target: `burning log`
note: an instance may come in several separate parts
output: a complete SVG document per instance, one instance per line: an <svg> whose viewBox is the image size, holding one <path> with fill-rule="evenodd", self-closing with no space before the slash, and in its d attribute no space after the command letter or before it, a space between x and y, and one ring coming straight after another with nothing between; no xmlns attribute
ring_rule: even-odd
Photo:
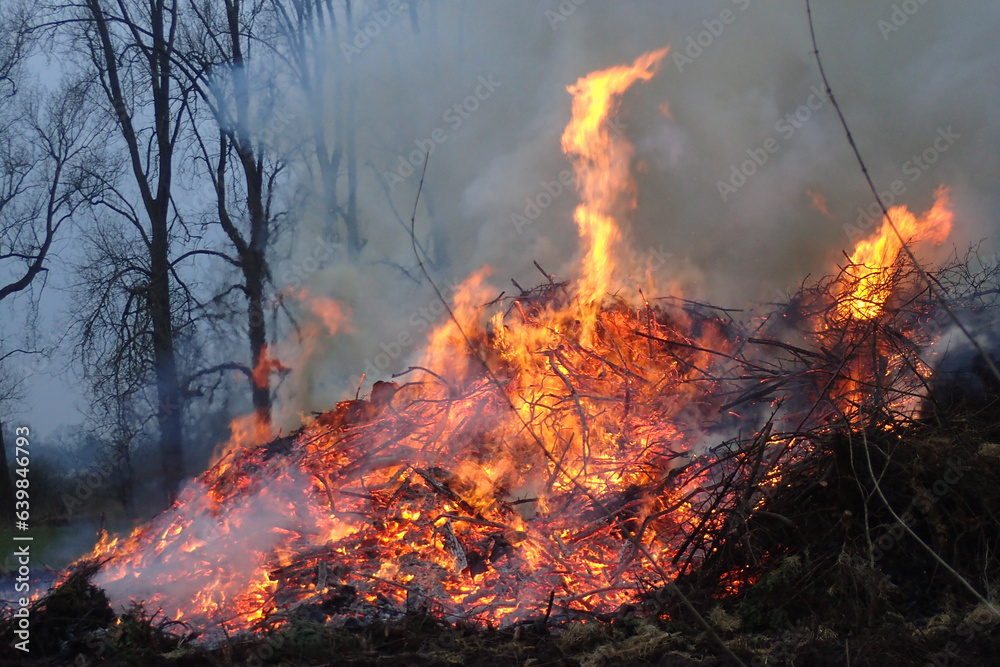
<svg viewBox="0 0 1000 667"><path fill-rule="evenodd" d="M627 612L690 618L666 591L678 584L701 610L725 602L751 628L814 612L814 599L838 605L842 628L858 626L900 605L888 581L901 587L929 574L931 565L885 539L894 525L873 499L865 461L870 458L881 488L903 513L916 494L934 494L939 479L954 479L947 459L958 456L963 483L949 486L924 515L909 507L916 529L943 552L961 545L965 554L987 553L988 530L970 523L1000 511L1000 477L994 458L971 474L963 462L979 456L982 432L936 432L918 413L935 368L934 303L904 266L896 268L896 289L875 319L840 316L844 288L836 276L808 286L795 297L795 317L780 309L752 328L699 304L661 303L638 309L614 300L597 312L592 346L582 345L575 321L557 316L565 296L556 289L550 301L506 297L492 303L511 318L493 317L488 327L467 319L465 330L502 384L481 373L466 373L464 385L433 364L405 385L382 385L375 396L342 403L298 432L257 447L233 448L188 489L175 507L125 540L104 539L94 555L103 561L93 579L119 601L138 590L167 617L200 629L260 630L292 627L303 620L332 625L384 623L417 612L448 620L519 626L541 620L556 625L575 618L610 619ZM952 553L957 566L972 578L1000 576L1000 563ZM980 307L991 287L956 293L969 308ZM955 264L936 273L943 282L961 283ZM767 590L780 592L772 614L761 610ZM527 356L513 342L537 334ZM842 580L867 591L853 602ZM857 434L863 430L871 444L865 451ZM545 457L530 431L550 449ZM912 593L926 605L926 588ZM734 425L749 434L732 437Z"/></svg>
<svg viewBox="0 0 1000 667"><path fill-rule="evenodd" d="M800 584L836 567L872 574L873 549L866 570L833 555L871 537L872 496L855 463L897 466L900 434L916 428L935 363L926 357L938 336L923 325L936 313L921 272L898 256L900 247L884 229L860 244L839 274L805 286L784 309L742 322L730 311L685 299L608 298L619 231L614 216L635 207L628 142L610 136L605 122L630 84L652 77L664 50L592 75L574 85L573 118L562 139L579 177L582 201L575 214L583 247L580 281L560 284L544 271L545 284L494 298L484 284L485 270L470 276L447 309L451 319L434 330L422 359L388 383L376 383L369 397L342 402L292 435L258 446L233 446L163 514L125 539L104 537L91 556L103 563L94 580L118 602L139 596L174 620L227 632L286 627L302 618L335 625L384 622L418 612L450 621L503 625L612 617L629 607L695 619L716 633L677 585L682 583L702 609L720 599L747 599L777 571ZM919 218L894 208L889 219L934 242L952 225L945 191L933 209ZM851 439L860 430L883 448L874 454ZM803 544L824 550L823 557L808 559Z"/></svg>

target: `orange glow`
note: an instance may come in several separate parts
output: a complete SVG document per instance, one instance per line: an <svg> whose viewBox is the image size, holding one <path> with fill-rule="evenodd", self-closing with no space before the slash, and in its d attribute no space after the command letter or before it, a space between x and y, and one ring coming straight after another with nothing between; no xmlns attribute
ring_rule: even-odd
<svg viewBox="0 0 1000 667"><path fill-rule="evenodd" d="M841 314L845 317L853 317L859 319L872 319L881 314L884 305L892 291L893 284L890 272L902 248L900 236L908 242L928 242L940 245L946 240L952 230L953 216L948 188L940 187L935 194L935 203L931 209L918 218L904 206L896 206L889 209L889 216L899 233L894 232L890 225L883 223L878 231L870 237L859 242L851 256L847 273L853 288L851 296L840 303Z"/></svg>
<svg viewBox="0 0 1000 667"><path fill-rule="evenodd" d="M271 374L275 372L279 373L288 370L278 359L272 357L269 346L264 345L257 365L252 372L252 381L258 387L264 387L268 386Z"/></svg>
<svg viewBox="0 0 1000 667"><path fill-rule="evenodd" d="M614 215L631 212L636 206L635 184L631 173L632 146L624 137L614 137L607 123L617 113L622 95L635 81L652 79L668 49L664 48L641 55L632 65L622 65L591 73L566 89L573 95L572 119L562 135L562 149L573 164L582 201L573 215L584 247L581 278L577 286L577 295L583 310L583 344L587 345L592 339L596 313L607 292L615 266L613 253L621 235Z"/></svg>
<svg viewBox="0 0 1000 667"><path fill-rule="evenodd" d="M236 417L230 422L230 434L229 447L255 447L270 441L273 437L272 426L261 421L255 413Z"/></svg>
<svg viewBox="0 0 1000 667"><path fill-rule="evenodd" d="M210 470L191 482L174 506L124 539L103 535L91 556L108 560L94 579L118 603L137 597L195 626L251 631L280 621L288 610L307 609L333 617L385 618L405 610L425 610L444 618L506 624L544 613L550 596L561 617L610 613L701 562L715 547L706 536L733 520L726 507L703 511L730 488L711 468L715 435L704 426L722 410L705 387L730 373L714 373L744 344L732 320L655 300L638 305L606 296L614 284L618 223L636 207L631 144L608 129L622 95L635 81L651 79L667 50L662 48L625 65L592 73L571 86L573 114L562 144L577 173L581 202L574 214L584 248L577 282L551 283L502 299L488 286L489 266L473 272L460 286L418 360L395 376L399 383L376 383L367 399L344 401L277 441L249 416L233 421L233 440ZM304 290L292 295L308 309L302 337L268 352L268 373L279 357L293 369L309 363L320 340L350 327L347 307ZM877 315L889 294L862 273L850 273L843 304L824 301L825 311L848 322ZM947 191L941 190L934 208L918 220L900 206L890 214L908 238L941 242L952 226ZM900 249L884 226L878 235L859 244L851 260L872 273L890 270ZM734 593L754 580L749 572L733 571L723 584ZM779 484L783 470L777 464L765 473L765 484ZM777 449L776 460L802 445L790 438ZM861 395L850 377L843 395ZM742 509L765 501L737 499ZM843 372L869 373L867 366Z"/></svg>
<svg viewBox="0 0 1000 667"><path fill-rule="evenodd" d="M833 219L832 215L829 212L825 196L820 192L810 189L806 189L806 193L810 197L811 203L814 209L829 219Z"/></svg>
<svg viewBox="0 0 1000 667"><path fill-rule="evenodd" d="M315 295L307 288L303 288L297 292L293 292L292 296L306 306L309 310L324 326L326 335L331 336L341 331L348 332L354 331L350 324L351 310L332 298L321 295Z"/></svg>
<svg viewBox="0 0 1000 667"><path fill-rule="evenodd" d="M634 334L639 324L632 309L602 305L614 273L619 218L637 205L630 143L612 133L609 123L631 83L652 78L666 50L644 54L633 63L593 73L573 84L572 120L563 137L563 147L577 171L581 203L575 212L584 250L580 280L564 292L554 285L542 299L497 303L491 313L482 308L497 294L485 284L491 269L484 267L464 280L451 303L452 315L431 332L425 351L403 386L362 401L345 401L289 439L294 456L276 456L252 417L234 421L232 442L215 466L189 487L174 508L124 541L105 539L94 554L111 558L96 580L117 599L136 594L197 624L223 624L230 629L248 629L280 606L303 602L333 586L350 583L364 603L406 605L430 597L445 615L498 621L537 613L553 589L566 608L591 611L613 609L633 599L646 572L620 530L595 510L586 493L607 501L666 479L684 445L681 426L672 418L694 394L693 386L681 384L686 374L711 362L707 353L690 351L687 366L651 357L650 341ZM701 477L696 475L655 495L630 497L623 510L648 526L641 539L651 553L666 557L684 538L674 527L691 511L681 496L700 493ZM336 303L303 290L292 294L324 329L306 323L296 349L268 350L266 373L276 368L277 357L292 370L311 357L315 342L348 326L349 311ZM683 338L684 315L657 313L641 321L650 334ZM501 399L468 344L500 378L508 399ZM706 325L700 339L707 347L727 347L725 336ZM626 414L609 410L604 397L629 397Z"/></svg>

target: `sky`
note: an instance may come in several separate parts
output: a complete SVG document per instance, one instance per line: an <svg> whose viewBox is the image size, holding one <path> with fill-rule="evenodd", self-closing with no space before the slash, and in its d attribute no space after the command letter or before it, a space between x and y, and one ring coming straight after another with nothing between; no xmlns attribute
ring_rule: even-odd
<svg viewBox="0 0 1000 667"><path fill-rule="evenodd" d="M359 208L368 244L357 261L348 261L338 247L325 245L330 222L314 211L302 211L274 248L275 275L280 288L293 283L342 302L351 312L351 324L307 359L287 390L283 420L289 428L307 411L324 409L356 391L361 373L367 370L366 385L408 366L440 311L427 287L409 279L415 267L406 229L419 181L420 152L432 148L416 220L419 235L439 261L432 272L446 290L485 264L497 291L540 281L534 261L559 278L572 278L579 249L571 212L580 199L561 179L570 166L560 149L560 136L571 114L568 86L591 71L633 61L642 53L669 45L670 50L654 80L635 85L625 96L616 128L634 145L638 208L626 225L624 254L637 274L649 269L659 294L679 294L735 308L784 299L805 277L829 274L854 244L849 227L873 200L823 87L812 53L804 2L771 0L651 1L547 0L528 2L442 0L418 3L418 32L406 10L354 11L359 29L331 48L329 63L358 81ZM817 41L832 87L877 187L917 213L929 209L938 186L950 187L956 211L956 227L945 247L919 249L928 263L982 240L984 252L993 254L1000 210L1000 77L999 5L988 0L903 2L846 0L814 4ZM17 418L43 432L81 420L85 397L65 344L48 360L30 362L28 393ZM54 261L41 313L43 339L55 342L67 324L65 287L74 279L63 264ZM292 141L307 110L290 98L272 129Z"/></svg>

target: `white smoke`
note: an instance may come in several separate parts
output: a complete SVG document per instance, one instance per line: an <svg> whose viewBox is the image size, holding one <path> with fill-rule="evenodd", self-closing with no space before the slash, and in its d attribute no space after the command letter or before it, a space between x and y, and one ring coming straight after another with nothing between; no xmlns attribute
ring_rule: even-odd
<svg viewBox="0 0 1000 667"><path fill-rule="evenodd" d="M558 141L571 112L567 86L591 71L634 60L640 53L669 44L672 50L656 78L627 92L619 124L636 149L639 207L627 235L638 262L655 255L662 284L679 285L686 295L730 306L774 300L808 275L829 273L851 243L843 227L872 201L831 104L813 92L823 86L812 55L804 3L752 0L606 3L549 0L528 5L479 1L418 3L419 34L401 12L348 63L339 45L329 54L330 66L351 72L358 80L359 205L366 245L359 262L331 258L304 279L311 289L343 301L353 310L355 333L333 337L312 364L313 383L298 409L322 409L355 391L360 374L368 368L365 384L406 368L440 311L427 288L404 275L416 273L407 231L421 173L410 155L434 143L417 214L417 236L442 261L431 269L442 284L457 282L485 263L493 266L495 288L511 290L508 277L528 286L542 279L531 261L566 279L578 250L572 211L578 200L571 187L551 187L569 167ZM993 233L999 203L993 182L1000 169L995 145L1000 136L1000 85L993 73L1000 47L994 36L1000 16L993 3L850 2L813 8L819 44L831 83L876 183L883 189L899 178L906 187L898 201L917 211L928 208L937 185L952 185L958 218L951 242L959 247ZM313 255L330 222L315 214L300 219L287 248L292 265ZM768 156L724 202L719 185L761 150ZM959 137L929 165L914 174L911 159L933 146L940 130ZM517 225L532 203L548 203L528 225ZM813 208L809 190L825 196L830 217ZM394 181L388 199L378 179Z"/></svg>

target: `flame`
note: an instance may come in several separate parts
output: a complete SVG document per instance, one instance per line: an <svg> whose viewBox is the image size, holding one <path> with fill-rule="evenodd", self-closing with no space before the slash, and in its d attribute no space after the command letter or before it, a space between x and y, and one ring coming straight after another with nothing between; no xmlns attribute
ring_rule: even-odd
<svg viewBox="0 0 1000 667"><path fill-rule="evenodd" d="M484 283L493 270L488 266L484 266L470 275L457 288L451 309L454 320L449 319L433 331L420 364L440 374L451 373L462 379L469 370L469 361L467 355L455 356L455 350L463 348L465 344L462 332L473 327L479 316L479 305L488 300L490 292Z"/></svg>
<svg viewBox="0 0 1000 667"><path fill-rule="evenodd" d="M383 618L409 610L430 611L445 618L507 623L537 615L552 601L564 615L608 613L636 600L639 593L696 567L714 551L708 535L745 511L748 498L734 498L738 511L726 508L723 495L733 486L714 477L703 422L716 418L729 394L717 400L709 390L727 376L739 331L726 316L695 316L695 310L605 298L614 276L618 221L637 205L629 142L610 133L607 123L631 83L653 77L665 48L625 65L593 73L573 85L573 117L563 136L563 147L575 166L582 201L575 213L584 249L579 282L569 285L552 282L512 298L490 300L489 266L472 273L455 292L448 318L432 331L421 360L402 374L404 384L376 383L369 398L342 402L288 437L268 442L251 421L235 421L233 443L210 469L188 486L174 506L124 539L104 535L91 556L107 561L95 580L118 603L137 597L194 626L242 630L275 625L302 608L331 617ZM311 359L316 341L348 327L349 310L334 301L302 291L294 294L313 314L297 350L276 353L292 367ZM889 213L908 239L943 240L952 224L946 189L940 191L934 208L917 220L900 206ZM878 236L857 246L852 265L875 273L890 270L900 249L884 226ZM848 325L873 311L857 303L882 305L887 297L860 272L841 303ZM796 455L793 436L771 455L766 484L781 482L781 462ZM754 581L751 573L735 569L723 583L731 593ZM860 396L862 382L849 379L844 395ZM867 366L844 371L871 374Z"/></svg>
<svg viewBox="0 0 1000 667"><path fill-rule="evenodd" d="M908 243L925 241L940 245L947 239L951 231L954 217L948 188L940 187L935 191L935 201L933 207L918 218L904 206L896 206L889 209L889 216L899 233L884 221L877 233L858 242L852 255L847 273L853 288L849 298L841 300L839 306L842 316L865 320L872 319L880 315L886 301L892 293L893 281L890 272L902 248L901 236Z"/></svg>
<svg viewBox="0 0 1000 667"><path fill-rule="evenodd" d="M484 320L488 266L466 278L454 297L450 317L432 332L421 361L409 371L421 375L402 387L375 386L370 399L344 402L291 438L263 444L253 422L234 421L234 442L207 473L191 484L173 508L125 540L103 539L93 555L111 559L96 580L117 600L140 596L191 622L246 630L280 607L301 603L349 581L360 602L404 609L414 604L437 604L444 615L495 621L531 615L556 590L565 609L611 610L632 599L647 574L615 516L645 527L640 540L651 553L669 556L685 538L674 528L684 521L706 473L699 469L686 480L666 483L685 449L680 416L695 390L681 383L685 374L712 363L710 354L688 348L685 364L653 358L652 341L634 334L640 323L633 309L602 305L613 276L619 217L635 209L636 195L630 168L633 147L607 127L631 83L652 78L666 48L640 56L634 63L589 74L573 84L573 118L562 139L577 172L581 202L575 213L584 249L580 281L566 292L554 282L531 298L497 303ZM291 295L306 305L326 330L312 329L294 352L268 349L266 373L280 362L293 368L310 357L317 337L345 329L347 310L304 290ZM650 335L685 339L686 318L649 309L641 324ZM713 324L703 324L705 348L729 344ZM605 397L627 397L625 414L608 410ZM596 510L591 499L614 506L611 518ZM660 484L662 493L646 495L633 490ZM488 378L475 354L494 371Z"/></svg>
<svg viewBox="0 0 1000 667"><path fill-rule="evenodd" d="M230 439L226 446L227 450L237 447L244 448L252 448L263 444L271 440L274 436L271 425L260 419L256 412L234 418L230 423Z"/></svg>
<svg viewBox="0 0 1000 667"><path fill-rule="evenodd" d="M296 292L290 292L291 296L301 302L324 327L326 336L332 336L341 331L350 332L354 330L350 325L351 310L334 299L321 295L315 295L307 288L303 288Z"/></svg>
<svg viewBox="0 0 1000 667"><path fill-rule="evenodd" d="M833 218L828 208L826 198L821 192L810 189L806 189L806 193L809 197L813 208L827 218L832 220Z"/></svg>
<svg viewBox="0 0 1000 667"><path fill-rule="evenodd" d="M265 344L262 348L259 360L252 372L252 382L258 387L268 387L270 376L272 372L285 370L285 367L276 359L271 356L269 347Z"/></svg>
<svg viewBox="0 0 1000 667"><path fill-rule="evenodd" d="M641 55L633 64L618 66L588 74L566 89L573 95L571 120L562 137L562 149L573 164L582 201L575 210L574 217L584 248L581 279L577 286L577 295L583 309L583 341L586 346L592 340L596 313L608 289L615 266L613 251L621 236L614 215L633 211L636 205L635 185L631 172L631 160L635 150L626 139L612 135L607 123L618 110L622 95L635 81L652 79L668 49L664 48Z"/></svg>

